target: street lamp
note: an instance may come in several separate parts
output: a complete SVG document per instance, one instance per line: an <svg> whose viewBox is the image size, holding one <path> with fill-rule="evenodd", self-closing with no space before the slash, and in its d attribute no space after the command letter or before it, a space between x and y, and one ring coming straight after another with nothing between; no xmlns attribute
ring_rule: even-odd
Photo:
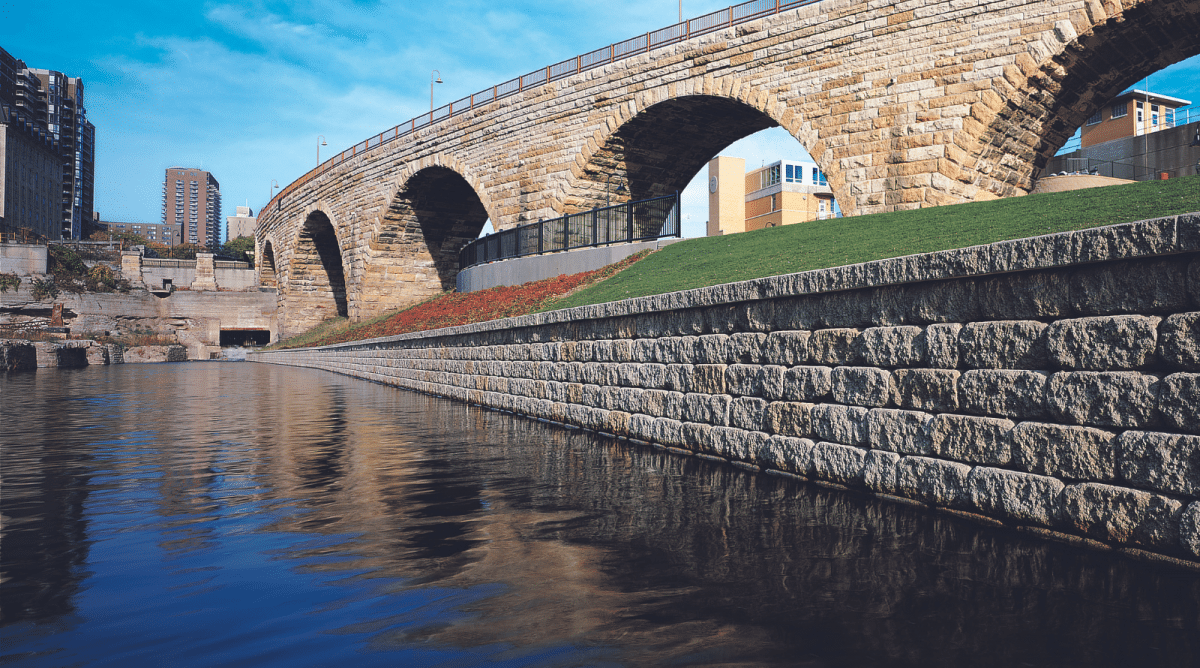
<svg viewBox="0 0 1200 668"><path fill-rule="evenodd" d="M317 163L318 167L321 163L320 158L320 147L328 145L323 135L318 135L317 154Z"/></svg>
<svg viewBox="0 0 1200 668"><path fill-rule="evenodd" d="M431 73L430 98L430 102L431 122L432 120L432 113L434 108L433 103L433 92L434 84L442 84L443 82L440 76L440 71L434 69ZM436 78L434 77L434 73L436 73Z"/></svg>
<svg viewBox="0 0 1200 668"><path fill-rule="evenodd" d="M272 179L271 184L270 196L268 201L273 198L275 189L279 188L278 180Z"/></svg>
<svg viewBox="0 0 1200 668"><path fill-rule="evenodd" d="M610 206L610 188L612 173L609 173L606 183L606 207ZM619 195L626 193L627 190L623 182L618 185L616 192Z"/></svg>

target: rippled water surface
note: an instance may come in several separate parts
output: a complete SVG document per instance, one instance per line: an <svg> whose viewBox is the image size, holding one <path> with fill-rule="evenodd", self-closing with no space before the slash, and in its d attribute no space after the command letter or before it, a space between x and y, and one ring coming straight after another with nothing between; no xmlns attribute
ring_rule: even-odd
<svg viewBox="0 0 1200 668"><path fill-rule="evenodd" d="M0 477L3 523L0 539L0 663L39 666L631 665L977 666L1200 666L1200 575L1040 541L929 512L726 466L321 372L247 363L100 366L0 376Z"/></svg>

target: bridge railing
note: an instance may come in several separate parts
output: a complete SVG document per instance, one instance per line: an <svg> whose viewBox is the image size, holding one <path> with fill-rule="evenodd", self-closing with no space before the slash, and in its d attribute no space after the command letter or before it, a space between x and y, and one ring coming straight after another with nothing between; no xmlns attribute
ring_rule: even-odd
<svg viewBox="0 0 1200 668"><path fill-rule="evenodd" d="M269 211L273 205L278 210L288 195L322 173L359 154L433 124L465 113L536 86L540 86L585 71L645 53L657 48L680 42L791 9L816 3L821 0L752 0L654 31L539 69L428 112L385 131L334 156L286 186L269 201L263 211Z"/></svg>
<svg viewBox="0 0 1200 668"><path fill-rule="evenodd" d="M493 261L574 249L670 237L681 236L679 193L672 195L605 207L513 228L472 241L460 253L460 269Z"/></svg>

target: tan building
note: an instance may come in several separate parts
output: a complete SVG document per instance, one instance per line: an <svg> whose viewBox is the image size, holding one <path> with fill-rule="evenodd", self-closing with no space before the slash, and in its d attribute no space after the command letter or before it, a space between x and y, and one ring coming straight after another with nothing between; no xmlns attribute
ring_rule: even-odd
<svg viewBox="0 0 1200 668"><path fill-rule="evenodd" d="M227 225L227 239L232 240L241 237L246 237L253 238L256 224L256 220L250 207L246 206L237 206L236 209L237 216L226 217Z"/></svg>
<svg viewBox="0 0 1200 668"><path fill-rule="evenodd" d="M1116 97L1090 117L1081 128L1081 148L1130 136L1138 136L1176 127L1176 110L1191 105L1190 101L1140 90L1130 90Z"/></svg>
<svg viewBox="0 0 1200 668"><path fill-rule="evenodd" d="M780 161L746 173L744 159L719 156L709 162L709 218L707 226L707 236L724 235L835 217L834 196L823 174L815 163L799 161Z"/></svg>
<svg viewBox="0 0 1200 668"><path fill-rule="evenodd" d="M218 181L209 173L203 170L181 167L169 167L166 171L163 188L162 224L177 227L180 231L180 237L184 243L198 244L213 250L222 244L220 217L221 211L221 199Z"/></svg>
<svg viewBox="0 0 1200 668"><path fill-rule="evenodd" d="M171 246L181 244L179 228L169 225L142 223L118 222L100 220L96 226L101 230L113 233L131 233L140 236L150 242Z"/></svg>

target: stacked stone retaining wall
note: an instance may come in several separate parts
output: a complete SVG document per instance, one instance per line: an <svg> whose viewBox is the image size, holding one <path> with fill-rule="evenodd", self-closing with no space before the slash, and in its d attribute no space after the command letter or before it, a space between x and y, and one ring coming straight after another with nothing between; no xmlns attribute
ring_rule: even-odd
<svg viewBox="0 0 1200 668"><path fill-rule="evenodd" d="M408 335L311 349L250 353L251 360L317 368L669 447L679 451L923 504L1059 539L1140 554L1200 562L1200 213L810 272Z"/></svg>

